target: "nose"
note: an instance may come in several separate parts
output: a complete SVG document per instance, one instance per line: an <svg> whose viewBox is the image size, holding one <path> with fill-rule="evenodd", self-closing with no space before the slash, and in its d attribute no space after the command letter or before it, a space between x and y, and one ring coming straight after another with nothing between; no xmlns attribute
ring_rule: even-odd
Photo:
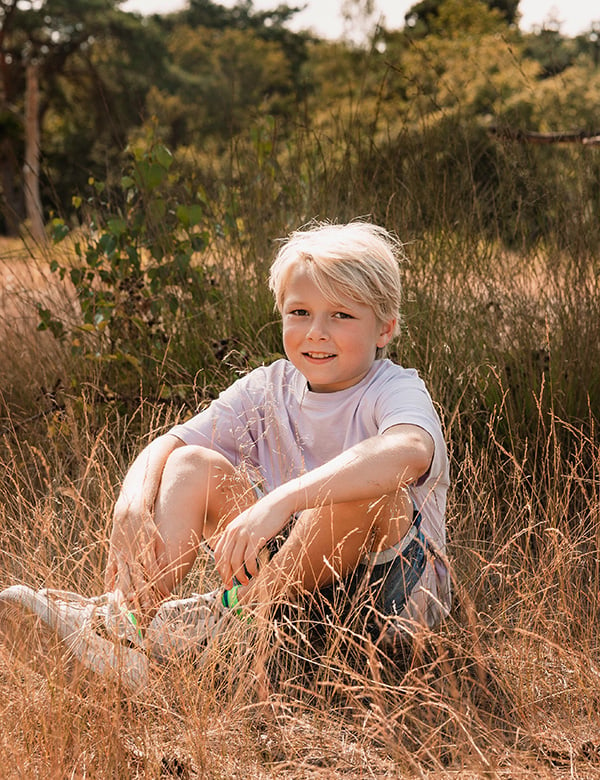
<svg viewBox="0 0 600 780"><path fill-rule="evenodd" d="M314 341L325 340L328 338L324 318L317 316L311 318L310 325L307 334L307 338Z"/></svg>

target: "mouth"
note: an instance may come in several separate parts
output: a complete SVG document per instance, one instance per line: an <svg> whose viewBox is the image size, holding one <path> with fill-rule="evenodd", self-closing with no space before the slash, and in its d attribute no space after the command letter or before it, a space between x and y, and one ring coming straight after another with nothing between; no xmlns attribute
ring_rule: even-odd
<svg viewBox="0 0 600 780"><path fill-rule="evenodd" d="M304 352L303 355L308 358L312 360L328 360L337 356L333 353L328 353L308 352Z"/></svg>

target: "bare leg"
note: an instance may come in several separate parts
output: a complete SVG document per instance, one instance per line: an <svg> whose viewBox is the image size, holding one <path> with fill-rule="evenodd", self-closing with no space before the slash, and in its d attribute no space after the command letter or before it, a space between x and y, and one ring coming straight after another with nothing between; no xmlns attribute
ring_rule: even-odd
<svg viewBox="0 0 600 780"><path fill-rule="evenodd" d="M412 503L406 492L400 492L397 496L384 498L374 504L363 502L352 502L305 511L298 519L282 548L259 572L258 576L239 592L240 600L256 604L309 591L332 583L336 578L344 576L354 569L364 553L372 549L385 549L394 545L406 534L412 522Z"/></svg>
<svg viewBox="0 0 600 780"><path fill-rule="evenodd" d="M189 445L177 449L170 455L164 470L155 505L154 519L158 529L157 558L162 576L153 586L162 597L168 596L189 571L195 561L200 543L203 538L210 543L215 534L240 513L256 501L256 496L249 480L231 465L228 460L216 452L203 447Z"/></svg>

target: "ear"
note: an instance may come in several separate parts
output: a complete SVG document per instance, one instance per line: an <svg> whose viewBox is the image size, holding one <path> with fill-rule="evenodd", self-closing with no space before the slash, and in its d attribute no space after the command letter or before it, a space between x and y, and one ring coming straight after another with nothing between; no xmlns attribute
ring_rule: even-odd
<svg viewBox="0 0 600 780"><path fill-rule="evenodd" d="M376 344L378 348L382 348L386 346L392 338L394 334L397 320L394 318L390 320L381 324L380 329L379 336Z"/></svg>

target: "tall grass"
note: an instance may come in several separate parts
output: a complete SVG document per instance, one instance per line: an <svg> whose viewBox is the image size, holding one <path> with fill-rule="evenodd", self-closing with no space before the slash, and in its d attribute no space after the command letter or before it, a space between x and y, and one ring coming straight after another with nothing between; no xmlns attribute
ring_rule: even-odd
<svg viewBox="0 0 600 780"><path fill-rule="evenodd" d="M278 328L264 284L274 239L315 214L343 219L371 212L405 240L403 328L393 357L420 370L440 408L450 448L453 480L448 508L449 554L453 567L455 607L439 630L417 632L410 652L386 660L380 649L340 627L311 649L302 631L285 622L229 646L217 643L199 667L182 661L155 673L150 690L134 698L107 681L61 685L68 671L59 658L50 673L39 675L6 650L0 651L1 723L0 756L6 777L238 777L600 777L598 612L600 587L600 444L598 436L600 329L598 282L586 242L559 250L551 235L522 249L498 240L499 231L462 227L447 219L421 219L397 202L372 193L373 159L363 150L304 176L292 193L290 171L261 177L268 167L262 150L246 199L240 172L235 228L210 247L223 292L219 314L196 329L193 307L151 374L120 382L120 367L71 355L69 347L36 330L35 303L41 294L73 316L71 294L54 276L34 284L30 275L36 261L43 275L47 258L16 257L16 246L3 251L3 272L15 265L23 269L0 315L0 358L5 369L0 387L0 587L17 582L68 588L91 595L100 592L112 506L128 463L146 441L215 396L233 377L281 351ZM210 587L215 575L208 561L201 560L181 591ZM347 165L352 165L353 190L339 186ZM232 214L231 199L221 205Z"/></svg>

